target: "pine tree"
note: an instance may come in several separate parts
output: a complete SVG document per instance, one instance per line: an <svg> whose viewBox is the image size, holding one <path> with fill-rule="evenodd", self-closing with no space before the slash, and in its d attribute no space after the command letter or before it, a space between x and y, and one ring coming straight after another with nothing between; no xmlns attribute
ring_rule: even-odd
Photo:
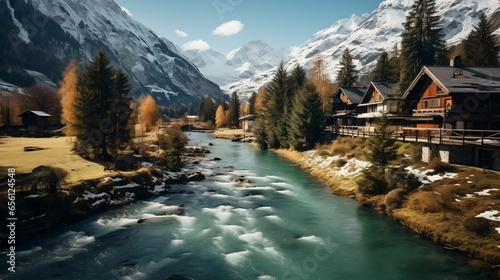
<svg viewBox="0 0 500 280"><path fill-rule="evenodd" d="M377 121L377 125L375 128L375 134L369 137L367 141L367 147L365 155L366 159L373 165L363 170L361 178L357 181L359 190L361 193L373 195L382 194L386 193L388 190L388 184L385 174L385 170L389 163L399 157L397 150L399 147L394 137L394 133L390 128L390 124L385 114Z"/></svg>
<svg viewBox="0 0 500 280"><path fill-rule="evenodd" d="M238 128L239 126L240 104L238 96L235 91L233 92L230 99L229 110L229 119L228 121L229 127L234 128Z"/></svg>
<svg viewBox="0 0 500 280"><path fill-rule="evenodd" d="M248 101L248 114L253 115L251 114L255 114L255 107L256 99L257 95L255 91L253 91Z"/></svg>
<svg viewBox="0 0 500 280"><path fill-rule="evenodd" d="M341 64L341 68L338 73L337 78L337 82L340 87L351 87L355 84L358 77L357 75L358 71L356 69L355 65L353 64L352 57L350 53L349 49L345 49L340 64Z"/></svg>
<svg viewBox="0 0 500 280"><path fill-rule="evenodd" d="M215 109L216 111L215 105L211 97L209 96L204 100L203 109L203 116L202 121L206 122L211 121L213 124L215 121Z"/></svg>
<svg viewBox="0 0 500 280"><path fill-rule="evenodd" d="M270 148L278 148L281 146L287 147L287 132L286 115L284 112L285 105L289 103L289 94L290 90L289 85L289 77L284 67L283 63L280 63L272 79L267 88L269 98L266 102L266 107L267 115L266 113L267 123L266 127L267 143Z"/></svg>
<svg viewBox="0 0 500 280"><path fill-rule="evenodd" d="M113 97L112 81L114 73L109 61L103 51L99 51L90 64L82 72L79 76L78 87L79 95L76 101L76 115L79 122L75 127L77 131L77 138L84 149L92 148L94 153L104 160L109 160L110 156L108 152L107 139L113 131L113 124L108 115Z"/></svg>
<svg viewBox="0 0 500 280"><path fill-rule="evenodd" d="M319 138L323 128L324 116L321 109L322 107L322 103L319 95L316 90L315 86L310 83L306 83L296 94L293 103L293 108L290 117L289 140L290 146L299 151L307 150L313 148Z"/></svg>
<svg viewBox="0 0 500 280"><path fill-rule="evenodd" d="M291 73L290 76L291 92L296 92L302 88L306 81L306 74L304 69L298 64L296 64ZM293 99L292 102L293 104Z"/></svg>
<svg viewBox="0 0 500 280"><path fill-rule="evenodd" d="M495 37L492 19L487 18L484 13L481 13L479 19L478 25L473 29L464 42L464 48L466 55L464 63L468 66L499 66L499 60L500 46L497 39Z"/></svg>
<svg viewBox="0 0 500 280"><path fill-rule="evenodd" d="M394 131L390 130L390 123L385 113L381 118L377 120L377 124L374 131L374 135L368 138L367 145L367 152L365 156L369 162L376 167L383 170L390 162L398 158L397 150L399 146L396 142L394 135Z"/></svg>
<svg viewBox="0 0 500 280"><path fill-rule="evenodd" d="M390 82L396 83L399 81L400 75L401 64L400 61L400 53L397 42L393 48L393 49L390 54L389 61L392 71L392 76L391 74Z"/></svg>
<svg viewBox="0 0 500 280"><path fill-rule="evenodd" d="M394 77L392 65L391 65L388 53L384 51L385 52L382 52L377 61L375 68L371 73L371 77L373 81L384 82L396 82L391 79Z"/></svg>
<svg viewBox="0 0 500 280"><path fill-rule="evenodd" d="M444 42L442 38L442 29L440 26L440 18L436 14L436 7L435 0L416 0L413 5L411 10L407 16L404 25L404 30L402 36L401 63L401 70L399 84L399 88L400 92L404 92L420 71L424 65L435 65L440 51L444 49Z"/></svg>
<svg viewBox="0 0 500 280"><path fill-rule="evenodd" d="M204 121L204 114L205 116L204 110L205 98L202 97L199 102L198 106L197 115L199 120Z"/></svg>
<svg viewBox="0 0 500 280"><path fill-rule="evenodd" d="M109 113L110 118L113 123L115 132L110 135L109 146L113 148L115 160L118 156L118 150L122 150L125 149L131 137L131 133L133 125L133 122L131 118L132 112L131 104L130 100L127 96L130 90L130 84L127 75L121 70L119 69L115 71L113 83L113 100L111 105L111 109Z"/></svg>

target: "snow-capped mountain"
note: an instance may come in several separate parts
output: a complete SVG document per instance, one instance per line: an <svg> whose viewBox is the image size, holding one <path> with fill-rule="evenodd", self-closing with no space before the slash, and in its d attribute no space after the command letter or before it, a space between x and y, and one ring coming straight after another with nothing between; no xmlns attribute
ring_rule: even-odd
<svg viewBox="0 0 500 280"><path fill-rule="evenodd" d="M279 50L275 50L265 43L259 40L252 41L239 48L236 49L225 55L211 49L203 51L193 50L183 52L200 70L205 76L219 85L222 86L244 79L249 78L258 73L271 69L285 59L289 52L283 49Z"/></svg>
<svg viewBox="0 0 500 280"><path fill-rule="evenodd" d="M340 20L329 27L316 33L299 47L293 50L285 60L285 68L290 71L297 63L307 70L311 68L313 63L319 55L324 60L324 64L331 80L334 81L340 67L340 61L343 51L348 47L353 57L353 61L361 75L368 75L373 68L379 55L384 51L391 51L396 43L400 42L406 16L414 0L385 0L372 13L359 16L353 15L349 18ZM441 17L444 37L448 45L456 44L467 36L477 22L479 13L483 12L488 16L492 15L496 18L500 18L500 1L496 0L436 0L438 13ZM250 78L239 81L222 87L229 94L235 91L246 97L271 79L275 68L267 71L259 73ZM500 35L500 25L495 33Z"/></svg>
<svg viewBox="0 0 500 280"><path fill-rule="evenodd" d="M216 84L205 78L193 64L168 39L160 38L152 31L140 23L134 20L112 0L31 0L27 1L3 0L0 3L0 39L7 39L6 43L0 43L0 51L18 58L0 58L0 66L15 69L26 77L29 70L39 72L50 78L56 83L60 79L65 65L73 58L78 59L82 64L86 64L91 60L98 50L102 49L111 60L112 64L121 68L128 73L134 94L152 90L156 99L164 106L196 103L202 97L211 96L215 99L227 97ZM0 71L0 78L15 83L9 73ZM46 61L39 61L42 56Z"/></svg>

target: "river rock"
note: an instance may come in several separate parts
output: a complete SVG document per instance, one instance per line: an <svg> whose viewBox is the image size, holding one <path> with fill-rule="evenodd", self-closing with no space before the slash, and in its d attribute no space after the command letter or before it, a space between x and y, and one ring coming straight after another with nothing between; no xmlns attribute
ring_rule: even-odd
<svg viewBox="0 0 500 280"><path fill-rule="evenodd" d="M212 161L219 161L222 159L218 157L216 157L212 159L214 160Z"/></svg>
<svg viewBox="0 0 500 280"><path fill-rule="evenodd" d="M252 182L248 179L241 178L237 178L233 180L233 182L242 183L246 183L250 184Z"/></svg>
<svg viewBox="0 0 500 280"><path fill-rule="evenodd" d="M204 178L206 178L204 174L198 171L191 174L188 174L187 176L187 180L190 181L201 181L206 179Z"/></svg>

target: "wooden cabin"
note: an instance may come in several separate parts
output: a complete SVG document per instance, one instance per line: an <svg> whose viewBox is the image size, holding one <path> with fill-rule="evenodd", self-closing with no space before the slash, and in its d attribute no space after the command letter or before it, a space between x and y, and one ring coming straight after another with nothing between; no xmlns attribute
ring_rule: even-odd
<svg viewBox="0 0 500 280"><path fill-rule="evenodd" d="M356 116L366 112L366 108L359 108L358 106L363 96L365 88L345 87L340 87L334 95L332 103L333 103L332 118L336 120L336 125L360 125Z"/></svg>
<svg viewBox="0 0 500 280"><path fill-rule="evenodd" d="M42 111L28 110L27 110L17 116L22 118L22 121L23 127L27 128L38 129L45 129L49 127L49 119L51 115Z"/></svg>

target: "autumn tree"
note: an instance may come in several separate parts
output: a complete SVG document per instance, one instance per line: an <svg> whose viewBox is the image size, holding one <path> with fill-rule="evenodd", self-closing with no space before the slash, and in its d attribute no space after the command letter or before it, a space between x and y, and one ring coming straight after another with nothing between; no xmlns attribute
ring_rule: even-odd
<svg viewBox="0 0 500 280"><path fill-rule="evenodd" d="M222 104L218 106L216 113L216 124L217 128L227 127L228 123L226 111L223 104L222 106Z"/></svg>
<svg viewBox="0 0 500 280"><path fill-rule="evenodd" d="M239 126L240 108L240 104L238 96L234 91L231 95L229 106L229 116L228 123L229 127L234 128L238 128Z"/></svg>
<svg viewBox="0 0 500 280"><path fill-rule="evenodd" d="M267 93L267 91L266 87L263 86L258 89L258 92L256 96L255 101L254 109L256 112L262 109L264 105Z"/></svg>
<svg viewBox="0 0 500 280"><path fill-rule="evenodd" d="M346 48L343 53L340 63L341 64L341 68L338 73L337 78L337 82L340 87L351 87L355 84L358 77L357 75L358 73L354 64L353 65L352 57L350 53L350 50Z"/></svg>
<svg viewBox="0 0 500 280"><path fill-rule="evenodd" d="M77 85L78 81L78 63L76 60L72 60L66 67L63 74L63 79L59 84L59 88L58 92L60 96L62 113L61 111L61 123L65 125L64 130L65 135L70 136L76 135L77 131L75 127L78 121L76 115L75 108L76 102L78 95Z"/></svg>
<svg viewBox="0 0 500 280"><path fill-rule="evenodd" d="M483 12L481 13L477 24L464 41L464 50L466 54L463 62L468 66L499 66L500 45L494 33L493 22L492 18L488 19Z"/></svg>
<svg viewBox="0 0 500 280"><path fill-rule="evenodd" d="M316 88L316 92L320 95L322 103L322 111L326 114L331 113L331 104L330 100L333 93L332 85L324 65L324 60L318 55L309 73L308 77L311 82Z"/></svg>
<svg viewBox="0 0 500 280"><path fill-rule="evenodd" d="M154 99L151 95L147 94L143 94L139 99L138 118L139 122L144 126L146 131L150 131L157 123L159 118L159 110L157 105Z"/></svg>
<svg viewBox="0 0 500 280"><path fill-rule="evenodd" d="M421 70L424 65L435 65L438 60L440 52L442 53L444 49L444 42L442 38L442 28L440 24L440 18L437 14L436 4L436 0L416 0L413 4L411 9L407 16L404 25L404 30L402 35L401 50L401 70L399 82L399 88L400 92L404 92Z"/></svg>

